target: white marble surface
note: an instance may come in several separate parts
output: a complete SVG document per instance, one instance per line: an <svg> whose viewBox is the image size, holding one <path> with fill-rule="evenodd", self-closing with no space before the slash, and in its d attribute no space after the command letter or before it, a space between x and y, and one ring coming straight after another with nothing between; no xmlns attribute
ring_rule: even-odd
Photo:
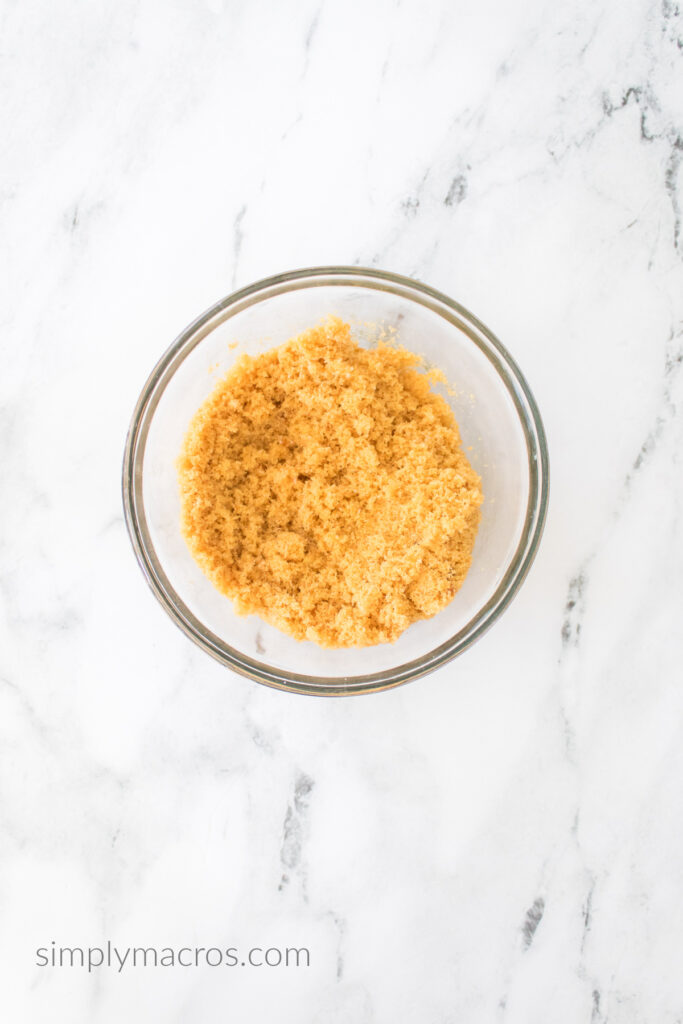
<svg viewBox="0 0 683 1024"><path fill-rule="evenodd" d="M21 1024L261 1021L390 1024L675 1024L683 1019L683 700L681 689L683 302L683 23L675 0L432 2L145 0L5 0L0 6L1 39L2 469L0 962L3 1019ZM511 608L481 643L441 672L388 694L349 700L307 700L258 687L213 663L178 632L148 592L125 535L118 487L124 436L137 393L157 357L186 322L233 287L285 269L341 261L412 274L461 300L499 334L525 370L544 414L551 449L553 498L544 541L533 571ZM308 946L310 968L44 968L34 951L56 946Z"/></svg>

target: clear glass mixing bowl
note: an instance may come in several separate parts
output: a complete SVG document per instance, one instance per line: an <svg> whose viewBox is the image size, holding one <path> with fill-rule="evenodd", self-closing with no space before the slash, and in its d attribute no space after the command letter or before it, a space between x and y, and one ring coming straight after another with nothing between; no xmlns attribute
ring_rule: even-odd
<svg viewBox="0 0 683 1024"><path fill-rule="evenodd" d="M543 528L548 498L548 459L544 428L534 399L518 367L494 335L461 305L419 282L390 273L352 267L324 267L286 273L241 289L210 308L181 333L153 370L138 401L127 438L123 469L123 504L128 531L137 559L154 593L176 624L197 644L228 667L259 682L285 690L322 695L356 694L389 688L431 672L461 653L492 625L516 593L535 556ZM360 649L329 650L288 637L255 616L239 617L194 563L180 531L180 506L175 464L190 418L240 353L257 354L283 342L332 314L347 320L361 343L371 344L379 326L396 327L398 342L444 372L450 389L438 388L453 407L468 456L482 478L484 505L470 573L452 602L434 618L414 623L395 643Z"/></svg>

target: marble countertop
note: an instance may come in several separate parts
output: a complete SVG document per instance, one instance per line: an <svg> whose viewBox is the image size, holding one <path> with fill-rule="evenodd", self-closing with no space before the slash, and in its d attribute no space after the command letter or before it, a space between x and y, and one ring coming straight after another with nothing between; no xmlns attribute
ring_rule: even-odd
<svg viewBox="0 0 683 1024"><path fill-rule="evenodd" d="M4 1017L13 1024L223 1023L227 1020L372 1024L675 1024L683 1020L683 698L681 693L683 369L683 20L675 0L463 2L212 0L4 2L2 23L0 234L2 265L0 699L0 954ZM121 512L120 469L125 434L136 397L154 362L188 321L233 288L286 269L336 263L369 265L414 276L458 299L495 330L526 372L545 419L551 453L552 495L545 537L532 572L510 608L484 640L439 672L389 693L345 700L304 699L257 686L212 662L174 627L148 590L130 550ZM309 949L309 966L110 965L42 965L60 948L133 949Z"/></svg>

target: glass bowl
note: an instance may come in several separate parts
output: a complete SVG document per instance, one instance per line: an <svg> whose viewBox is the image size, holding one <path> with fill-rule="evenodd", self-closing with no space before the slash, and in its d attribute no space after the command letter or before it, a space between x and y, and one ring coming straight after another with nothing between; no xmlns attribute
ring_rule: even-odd
<svg viewBox="0 0 683 1024"><path fill-rule="evenodd" d="M548 456L543 426L534 398L518 367L494 335L461 305L421 283L390 273L352 267L324 267L284 273L241 289L211 307L182 332L154 368L137 403L127 438L123 468L123 502L127 527L136 557L156 597L179 627L205 651L230 668L254 680L280 689L318 695L347 695L387 689L439 669L481 637L506 608L529 570L542 534L548 498ZM415 623L394 643L363 648L332 650L290 638L255 616L240 617L197 567L181 534L176 459L192 415L241 353L255 355L285 341L333 313L348 321L361 344L371 344L380 327L396 327L398 342L444 372L450 388L436 387L453 407L469 459L482 478L484 498L481 523L468 576L452 602L433 618Z"/></svg>

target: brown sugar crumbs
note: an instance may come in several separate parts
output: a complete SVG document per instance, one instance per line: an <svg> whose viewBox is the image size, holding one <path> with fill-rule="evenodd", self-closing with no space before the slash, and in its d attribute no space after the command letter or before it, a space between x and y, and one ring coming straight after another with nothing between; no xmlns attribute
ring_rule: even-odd
<svg viewBox="0 0 683 1024"><path fill-rule="evenodd" d="M447 402L432 391L416 355L381 343L374 349L361 349L342 320L334 318L255 358L242 356L197 412L188 431L178 465L184 536L198 565L241 614L254 613L295 638L328 647L366 646L394 640L414 621L433 616L451 601L468 572L480 517L481 483L462 450L457 423Z"/></svg>

